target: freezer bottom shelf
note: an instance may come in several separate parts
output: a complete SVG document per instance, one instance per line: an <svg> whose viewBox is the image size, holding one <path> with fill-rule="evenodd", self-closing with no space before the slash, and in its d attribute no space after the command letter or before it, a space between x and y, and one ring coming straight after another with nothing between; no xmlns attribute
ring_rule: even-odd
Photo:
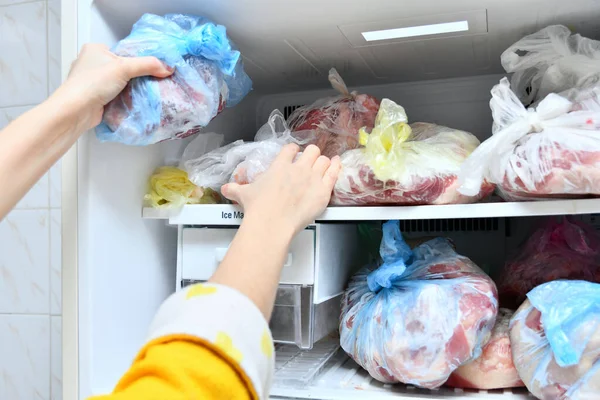
<svg viewBox="0 0 600 400"><path fill-rule="evenodd" d="M309 351L303 351L290 356L290 360L306 357L312 360L320 360L315 363L308 362L304 363L294 362L290 363L298 376L311 376L310 383L302 388L295 385L286 385L282 375L290 375L281 359L282 354L279 358L280 362L276 368L274 386L271 392L271 399L305 399L338 400L358 399L362 400L385 399L426 399L430 400L456 398L468 398L479 400L513 400L535 399L524 389L479 390L442 388L434 390L423 389L400 384L394 385L381 383L371 378L369 374L348 357L342 350L338 350L333 354L331 346L317 346ZM318 362L327 359L324 364ZM305 371L299 370L303 366Z"/></svg>

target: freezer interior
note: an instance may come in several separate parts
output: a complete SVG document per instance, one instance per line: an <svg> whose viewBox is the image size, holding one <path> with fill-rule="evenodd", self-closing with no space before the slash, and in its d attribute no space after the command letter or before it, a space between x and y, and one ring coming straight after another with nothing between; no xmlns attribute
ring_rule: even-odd
<svg viewBox="0 0 600 400"><path fill-rule="evenodd" d="M561 23L588 37L600 39L600 3L590 0L559 1L555 0L506 0L409 1L377 0L365 3L336 0L295 2L268 0L243 1L141 0L99 0L92 2L79 1L78 20L79 42L101 42L110 46L128 33L133 23L144 13L189 13L206 16L223 25L242 51L247 72L254 81L254 90L241 104L222 113L203 131L224 133L228 142L238 139L251 139L273 109L288 110L333 93L327 80L327 69L335 66L351 88L382 98L387 97L404 106L411 121L433 122L472 132L482 140L490 136L492 121L489 105L491 87L504 75L498 58L504 49L525 35L550 24ZM176 288L177 228L160 221L141 219L141 208L148 178L155 167L177 160L188 140L174 141L143 147L99 143L91 132L79 142L78 166L79 373L81 398L110 391L143 343L150 322L159 305ZM520 240L533 218L494 218L475 223L458 214L455 220L437 226L425 220L406 222L410 232L454 235L461 252L491 269L500 267L508 249ZM393 41L384 45L360 43L359 31L385 29L398 23L406 25L434 23L453 16L471 21L474 32ZM336 368L326 381L317 381L322 398L371 398L363 390L372 384L367 380L354 384L360 372L347 366L348 360L338 353L331 361ZM433 398L462 395L453 391L425 391L407 388L386 390L376 393ZM493 393L476 392L468 394L479 398L495 398ZM281 392L284 396L304 395L300 388ZM348 375L334 380L344 370Z"/></svg>

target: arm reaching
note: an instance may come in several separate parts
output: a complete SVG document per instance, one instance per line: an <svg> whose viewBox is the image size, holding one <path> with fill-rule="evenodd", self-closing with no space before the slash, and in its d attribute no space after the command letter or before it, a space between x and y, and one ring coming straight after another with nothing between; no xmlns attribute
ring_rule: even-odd
<svg viewBox="0 0 600 400"><path fill-rule="evenodd" d="M223 261L210 281L231 287L246 295L260 310L268 322L272 311L278 284L290 243L294 235L311 223L325 208L329 202L333 188L340 170L339 156L331 160L321 155L317 146L309 146L296 162L292 162L298 154L298 146L289 144L282 151L269 170L253 184L241 186L236 184L229 184L223 187L224 195L242 206L245 212L245 218Z"/></svg>
<svg viewBox="0 0 600 400"><path fill-rule="evenodd" d="M121 380L112 395L102 397L95 400L116 400L164 398L177 399L200 398L209 400L222 398L257 399L268 398L274 363L273 345L268 325L285 256L293 236L311 223L327 206L340 169L339 158L329 159L321 156L318 147L309 146L295 163L299 149L294 144L284 148L269 170L254 183L242 186L230 184L223 187L224 195L243 206L245 215L244 220L223 261L207 284L195 284L174 294L162 304L151 326L149 341L139 354L131 368Z"/></svg>
<svg viewBox="0 0 600 400"><path fill-rule="evenodd" d="M4 194L0 199L0 220L4 217L35 183L76 141L83 132L96 126L101 120L104 106L124 88L129 80L137 76L150 75L161 77L169 76L173 72L154 57L126 58L115 56L103 45L90 44L84 46L78 58L73 65L69 76L62 86L46 101L18 118L0 132L0 187L4 188Z"/></svg>

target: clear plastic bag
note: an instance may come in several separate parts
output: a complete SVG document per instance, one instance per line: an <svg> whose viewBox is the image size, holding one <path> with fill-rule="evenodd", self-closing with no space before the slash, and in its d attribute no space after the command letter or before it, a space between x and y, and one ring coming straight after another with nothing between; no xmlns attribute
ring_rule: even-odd
<svg viewBox="0 0 600 400"><path fill-rule="evenodd" d="M544 283L559 279L582 280L594 282L600 282L600 234L592 227L581 222L575 221L565 217L560 220L549 219L533 232L519 249L515 257L508 261L497 281L500 298L502 306L517 308L526 298L527 293L535 287Z"/></svg>
<svg viewBox="0 0 600 400"><path fill-rule="evenodd" d="M479 140L470 133L433 124L423 123L407 124L407 117L403 108L389 99L383 99L371 135L363 128L360 132L360 139L365 148L348 151L341 156L342 169L333 193L332 204L339 205L383 205L387 204L406 205L471 203L477 201L493 192L493 186L485 182L481 183L478 191L469 197L459 194L457 178L462 163L479 144Z"/></svg>
<svg viewBox="0 0 600 400"><path fill-rule="evenodd" d="M337 155L342 155L345 151L357 148L359 144L358 132L362 127L372 128L380 105L379 100L371 96L354 92L349 92L341 77L335 69L330 69L329 74L329 80L334 88L339 92L339 96L320 99L309 105L296 109L288 119L288 123L296 138L307 144L316 144L320 149L322 154L331 158Z"/></svg>
<svg viewBox="0 0 600 400"><path fill-rule="evenodd" d="M448 239L437 238L421 245L412 250L402 238L397 220L384 223L380 253L382 260L381 266L367 266L351 278L349 285L343 296L340 324L341 346L353 359L379 381L388 383L402 382L428 388L440 387L456 368L480 356L483 345L489 340L498 309L496 289L493 281L468 258L457 254Z"/></svg>
<svg viewBox="0 0 600 400"><path fill-rule="evenodd" d="M182 164L184 168L189 174L190 180L199 186L220 190L221 186L227 183L232 182L243 184L251 183L261 174L265 172L279 153L284 145L291 143L302 144L292 136L283 116L280 111L274 110L271 114L266 124L261 127L256 136L257 142L245 142L240 140L215 150L196 158L186 159Z"/></svg>
<svg viewBox="0 0 600 400"><path fill-rule="evenodd" d="M493 389L520 387L525 386L519 377L513 362L509 333L509 322L515 312L504 308L499 309L497 318L490 339L483 348L481 356L473 361L458 368L451 376L445 385L458 388Z"/></svg>
<svg viewBox="0 0 600 400"><path fill-rule="evenodd" d="M103 121L96 129L97 138L102 141L118 142L131 145L146 145L172 139L183 138L197 133L226 107L231 107L240 102L251 89L252 83L244 71L240 54L227 36L224 26L214 24L205 18L179 14L168 14L163 17L145 13L133 27L129 36L119 42L112 50L117 55L130 57L141 56L156 56L168 65L175 68L173 75L164 79L149 77L134 78L119 95L105 107Z"/></svg>
<svg viewBox="0 0 600 400"><path fill-rule="evenodd" d="M501 62L506 71L513 74L511 84L519 99L526 105L537 102L551 93L558 93L573 88L582 88L599 83L600 79L600 42L583 37L577 34L573 35L567 27L560 25L554 25L545 28L518 41L507 49L501 56Z"/></svg>
<svg viewBox="0 0 600 400"><path fill-rule="evenodd" d="M536 108L526 109L511 90L508 79L504 78L492 90L492 99L490 103L494 120L493 136L480 145L463 164L459 178L461 193L467 195L475 194L484 180L496 184L501 195L508 200L527 200L560 197L577 197L600 194L600 169L596 166L600 161L600 86L583 89L574 89L561 94L551 94L542 100Z"/></svg>
<svg viewBox="0 0 600 400"><path fill-rule="evenodd" d="M553 281L537 287L527 294L528 298L515 314L510 324L510 334L514 363L521 378L531 393L540 399L581 400L597 399L600 392L600 284L581 281Z"/></svg>

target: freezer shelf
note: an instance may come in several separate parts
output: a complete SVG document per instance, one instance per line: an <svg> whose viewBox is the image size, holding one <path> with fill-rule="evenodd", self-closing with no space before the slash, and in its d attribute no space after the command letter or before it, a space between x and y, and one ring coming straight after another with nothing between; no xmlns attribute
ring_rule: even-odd
<svg viewBox="0 0 600 400"><path fill-rule="evenodd" d="M339 350L323 365L318 366L319 375L310 379L312 383L300 388L290 382L283 379L286 374L283 368L276 368L274 385L271 391L271 399L284 399L355 400L400 399L415 399L434 400L468 398L479 400L518 400L535 399L525 388L489 390L480 390L441 388L433 390L419 388L402 384L383 384L371 378L369 374L348 357L343 350ZM318 361L320 353L324 359L331 349L324 346L315 345L314 350L303 352L309 357ZM318 363L307 363L303 365L299 363L295 365L297 376L309 375ZM304 367L305 371L300 371L300 367Z"/></svg>
<svg viewBox="0 0 600 400"><path fill-rule="evenodd" d="M329 207L315 222L334 221L358 221L398 219L403 220L430 219L463 218L510 217L558 215L593 214L600 213L600 199L580 199L576 200L563 200L528 202L495 202L453 205L403 206L375 207ZM143 208L143 217L149 219L168 219L169 224L176 225L239 225L243 217L243 213L234 205L187 205L182 210L174 211Z"/></svg>

